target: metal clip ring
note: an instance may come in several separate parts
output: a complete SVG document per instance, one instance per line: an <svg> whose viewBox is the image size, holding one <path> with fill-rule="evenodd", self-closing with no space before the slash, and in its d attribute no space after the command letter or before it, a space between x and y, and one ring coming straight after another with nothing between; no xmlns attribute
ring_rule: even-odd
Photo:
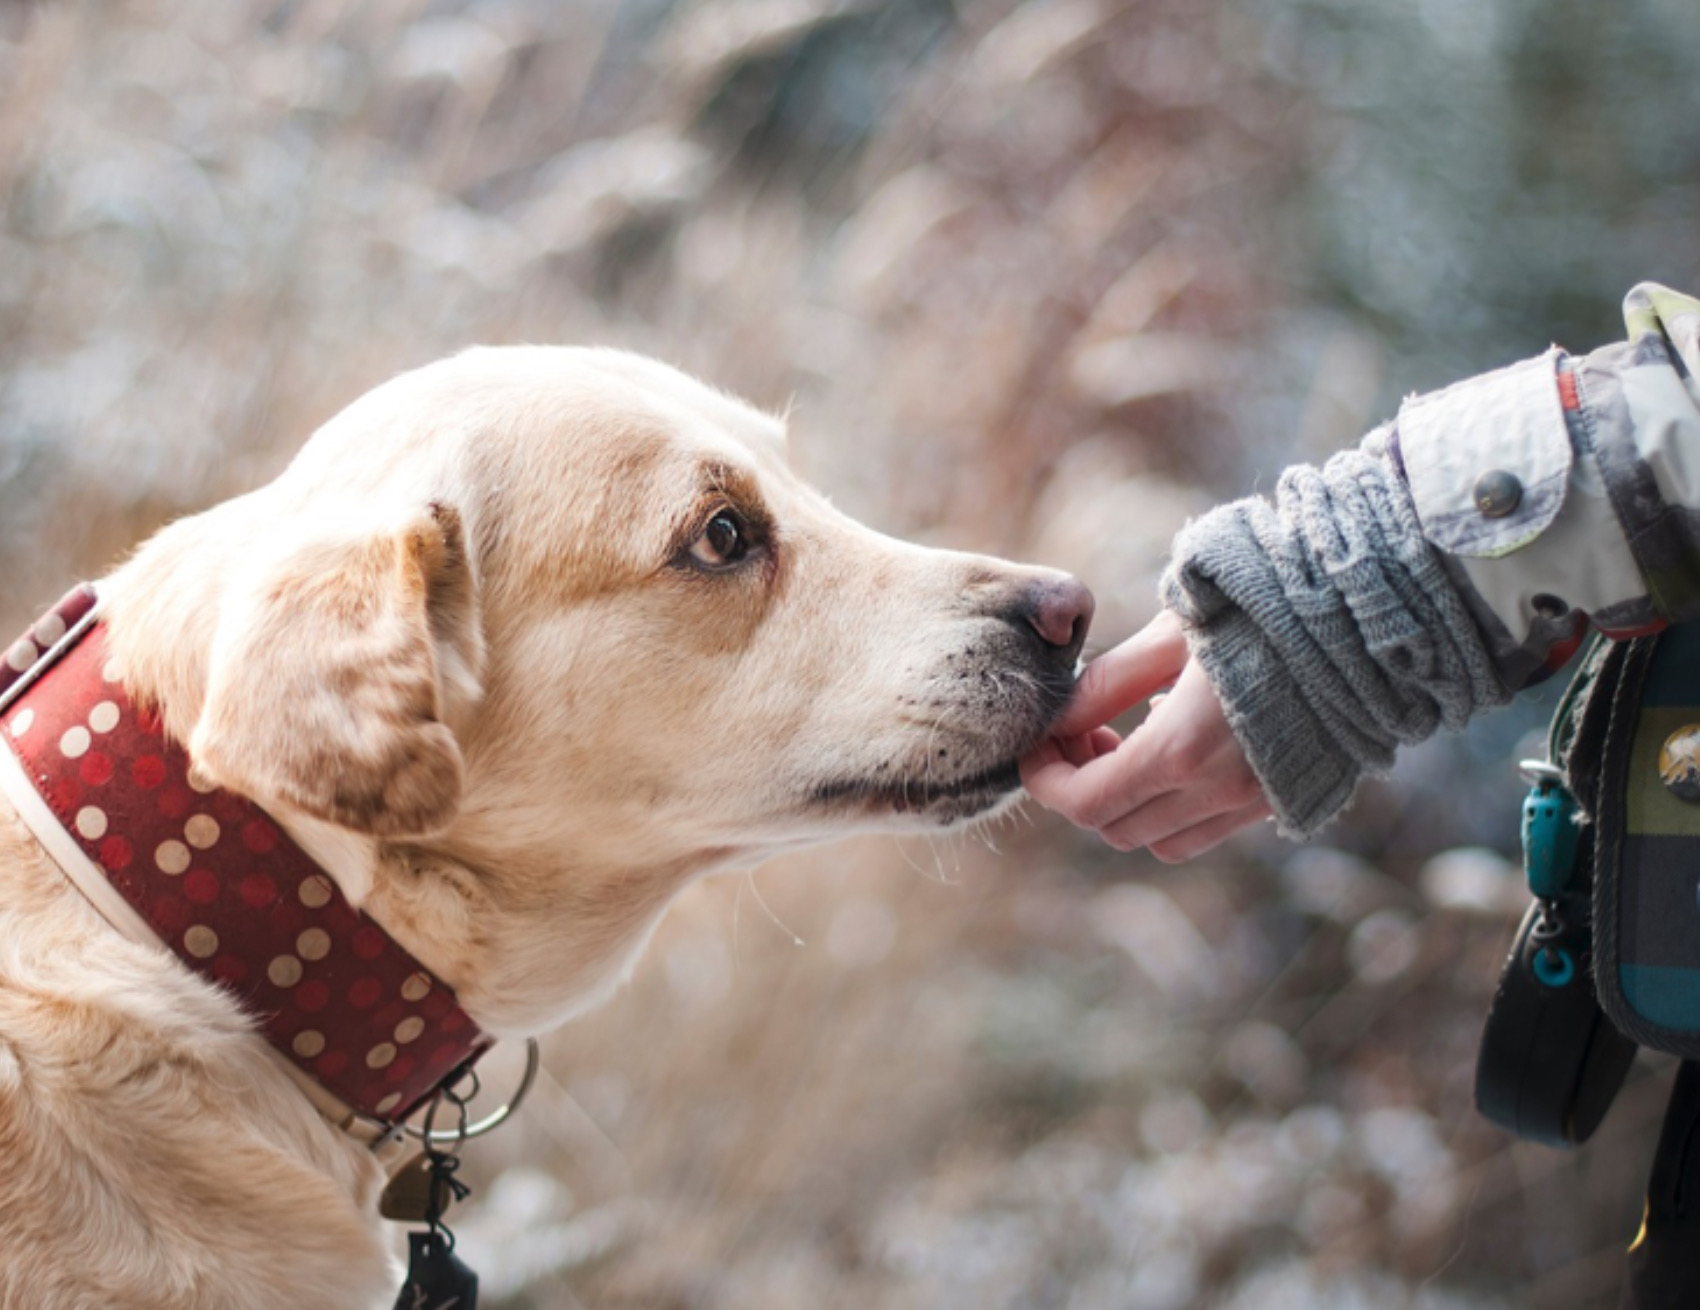
<svg viewBox="0 0 1700 1310"><path fill-rule="evenodd" d="M397 1126L407 1135L430 1146L453 1145L481 1136L502 1124L520 1107L533 1085L540 1066L540 1049L536 1039L527 1039L525 1068L518 1086L507 1102L497 1108L484 1118L470 1124L463 1123L455 1129L438 1130L430 1126L432 1119L428 1116L424 1128L405 1123Z"/></svg>

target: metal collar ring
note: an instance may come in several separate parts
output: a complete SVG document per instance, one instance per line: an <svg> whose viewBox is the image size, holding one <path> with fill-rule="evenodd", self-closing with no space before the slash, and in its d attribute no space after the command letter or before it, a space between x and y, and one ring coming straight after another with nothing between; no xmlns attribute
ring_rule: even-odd
<svg viewBox="0 0 1700 1310"><path fill-rule="evenodd" d="M429 1114L423 1127L405 1123L397 1125L406 1135L431 1146L455 1146L462 1142L481 1136L502 1124L520 1107L534 1084L540 1065L540 1049L536 1039L526 1039L526 1065L518 1085L508 1100L484 1118L469 1124L465 1122L463 1109L460 1124L452 1129L434 1129Z"/></svg>

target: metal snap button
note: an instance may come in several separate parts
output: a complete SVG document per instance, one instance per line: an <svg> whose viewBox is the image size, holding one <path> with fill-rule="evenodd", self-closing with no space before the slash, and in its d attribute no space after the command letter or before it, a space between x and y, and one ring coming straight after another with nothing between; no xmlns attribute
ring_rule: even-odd
<svg viewBox="0 0 1700 1310"><path fill-rule="evenodd" d="M1700 803L1700 724L1690 724L1679 728L1668 737L1661 747L1658 760L1661 783L1677 798L1690 803Z"/></svg>
<svg viewBox="0 0 1700 1310"><path fill-rule="evenodd" d="M1511 472L1500 468L1482 473L1475 482L1473 489L1473 499L1478 510L1486 517L1495 518L1507 516L1516 509L1521 500L1523 489L1521 483Z"/></svg>

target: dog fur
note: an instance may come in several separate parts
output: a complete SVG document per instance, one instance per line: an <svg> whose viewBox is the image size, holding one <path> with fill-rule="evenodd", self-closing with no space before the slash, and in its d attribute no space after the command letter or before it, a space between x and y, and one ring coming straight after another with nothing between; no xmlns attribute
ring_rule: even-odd
<svg viewBox="0 0 1700 1310"><path fill-rule="evenodd" d="M250 796L271 811L363 910L455 989L464 1008L493 1035L537 1035L594 1005L625 977L670 899L692 879L853 831L950 828L997 810L1016 794L1015 758L1039 740L1067 697L1091 598L1064 574L892 541L841 515L786 468L782 423L654 362L615 352L523 347L474 350L386 383L331 420L269 486L167 527L102 583L112 652L133 698L156 705L204 780ZM107 925L0 803L0 1307L10 1310L387 1306L399 1279L391 1233L375 1215L383 1174L371 1153L321 1119L227 995ZM730 561L728 523L749 549Z"/></svg>

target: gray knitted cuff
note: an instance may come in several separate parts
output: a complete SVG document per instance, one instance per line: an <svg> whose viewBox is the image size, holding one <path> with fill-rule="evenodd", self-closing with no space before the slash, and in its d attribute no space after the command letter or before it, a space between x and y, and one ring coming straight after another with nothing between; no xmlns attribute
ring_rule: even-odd
<svg viewBox="0 0 1700 1310"><path fill-rule="evenodd" d="M1234 694L1223 698L1228 721L1275 812L1277 826L1282 835L1302 840L1322 828L1348 804L1365 770L1329 737L1319 716L1310 710L1298 685L1256 625L1240 610L1231 610L1207 626L1189 630L1191 650L1220 693L1225 686L1234 688Z"/></svg>
<svg viewBox="0 0 1700 1310"><path fill-rule="evenodd" d="M1164 602L1187 623L1191 647L1223 701L1229 721L1276 812L1283 834L1309 837L1346 806L1361 776L1390 770L1398 745L1422 740L1444 726L1457 729L1477 712L1510 699L1479 632L1436 551L1423 537L1406 486L1375 440L1331 459L1322 469L1299 466L1282 475L1273 505L1257 498L1231 503L1188 525L1178 537L1162 587Z"/></svg>

